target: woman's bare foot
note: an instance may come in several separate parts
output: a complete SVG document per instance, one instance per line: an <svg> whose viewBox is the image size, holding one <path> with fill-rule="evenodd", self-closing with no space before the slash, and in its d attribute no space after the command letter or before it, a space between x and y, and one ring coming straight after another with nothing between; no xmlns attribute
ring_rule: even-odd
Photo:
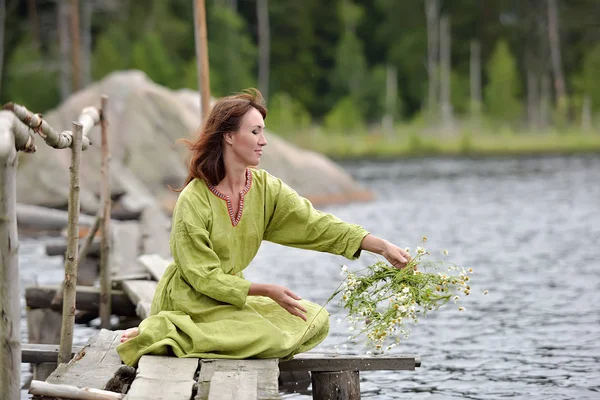
<svg viewBox="0 0 600 400"><path fill-rule="evenodd" d="M120 342L123 343L130 339L131 339L139 335L139 329L136 327L132 328L130 328L124 331L121 337Z"/></svg>

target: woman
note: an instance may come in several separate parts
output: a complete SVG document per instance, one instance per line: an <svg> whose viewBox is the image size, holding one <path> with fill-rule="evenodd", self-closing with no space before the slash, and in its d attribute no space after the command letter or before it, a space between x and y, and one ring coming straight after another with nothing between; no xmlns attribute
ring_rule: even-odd
<svg viewBox="0 0 600 400"><path fill-rule="evenodd" d="M355 260L363 249L382 255L394 266L402 269L411 257L404 250L370 234L360 226L346 223L331 215L316 211L310 203L281 181L262 170L256 169L266 144L264 119L267 113L260 93L255 89L219 100L214 106L196 143L188 143L192 152L188 177L174 210L170 244L174 260L158 284L151 308L151 315L136 328L125 331L117 350L125 364L135 366L142 354L173 354L179 357L220 358L290 358L295 354L309 350L326 338L329 328L329 314L319 306L302 299L288 288L274 284L252 283L244 279L243 272L256 254L263 240L290 246L333 253Z"/></svg>

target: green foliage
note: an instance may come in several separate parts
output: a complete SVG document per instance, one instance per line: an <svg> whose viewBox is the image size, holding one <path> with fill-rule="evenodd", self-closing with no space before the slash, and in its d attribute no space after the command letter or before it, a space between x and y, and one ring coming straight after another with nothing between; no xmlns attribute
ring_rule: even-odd
<svg viewBox="0 0 600 400"><path fill-rule="evenodd" d="M239 91L244 88L255 86L254 70L257 58L257 51L248 34L244 20L228 7L216 6L209 10L208 21L209 53L211 92L218 96L227 95Z"/></svg>
<svg viewBox="0 0 600 400"><path fill-rule="evenodd" d="M100 35L92 54L92 76L94 80L99 80L113 71L127 69L130 62L129 58L130 52L129 42L126 33L119 24L107 31Z"/></svg>
<svg viewBox="0 0 600 400"><path fill-rule="evenodd" d="M582 71L579 77L576 81L576 89L583 95L589 95L590 97L593 110L600 110L600 81L598 78L598 74L600 70L600 44L596 44L591 50L587 52L583 61L583 66Z"/></svg>
<svg viewBox="0 0 600 400"><path fill-rule="evenodd" d="M521 114L521 104L519 99L520 85L516 63L506 42L500 40L496 46L491 58L487 65L487 72L489 81L484 90L485 104L490 117L510 123L514 122Z"/></svg>
<svg viewBox="0 0 600 400"><path fill-rule="evenodd" d="M289 134L309 130L311 123L311 119L310 115L300 102L299 102L286 93L277 93L270 98L267 118L266 123L267 129L280 135L285 136Z"/></svg>
<svg viewBox="0 0 600 400"><path fill-rule="evenodd" d="M454 111L459 114L467 114L470 109L470 80L469 76L458 73L455 69L451 73L451 101Z"/></svg>
<svg viewBox="0 0 600 400"><path fill-rule="evenodd" d="M352 97L348 96L339 101L329 113L325 116L324 123L325 128L334 133L344 133L362 131L365 129L365 125L360 108Z"/></svg>
<svg viewBox="0 0 600 400"><path fill-rule="evenodd" d="M10 101L24 106L33 112L40 113L44 112L52 108L57 104L59 97L57 82L57 70L48 67L49 60L43 56L39 50L33 43L30 37L26 36L19 43L14 50L6 65L6 86L4 89L4 96L7 102Z"/></svg>
<svg viewBox="0 0 600 400"><path fill-rule="evenodd" d="M179 73L173 60L161 38L157 33L148 33L133 45L132 56L132 67L143 71L156 83L174 88L178 88Z"/></svg>

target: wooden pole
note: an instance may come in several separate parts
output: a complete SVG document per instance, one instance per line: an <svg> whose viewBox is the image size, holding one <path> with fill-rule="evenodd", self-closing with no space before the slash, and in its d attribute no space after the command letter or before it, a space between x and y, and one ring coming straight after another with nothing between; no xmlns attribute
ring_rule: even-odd
<svg viewBox="0 0 600 400"><path fill-rule="evenodd" d="M205 0L195 0L194 5L195 6L194 15L195 35L197 63L198 82L201 101L201 111L202 119L204 119L210 109L210 90L209 67L207 40L206 17Z"/></svg>
<svg viewBox="0 0 600 400"><path fill-rule="evenodd" d="M259 89L261 92L265 101L268 101L269 91L270 59L270 32L268 6L268 0L257 0L256 6L257 8L258 35L259 55L258 81Z"/></svg>
<svg viewBox="0 0 600 400"><path fill-rule="evenodd" d="M361 399L360 386L359 371L341 371L337 372L311 372L313 399L316 400L343 399L346 400L357 400Z"/></svg>
<svg viewBox="0 0 600 400"><path fill-rule="evenodd" d="M102 153L101 164L101 171L103 210L101 237L100 270L100 285L101 289L100 296L100 308L101 328L110 329L111 304L110 299L111 287L110 262L110 240L111 200L110 177L110 169L109 167L110 155L107 114L108 106L108 96L102 96L101 103L101 149Z"/></svg>
<svg viewBox="0 0 600 400"><path fill-rule="evenodd" d="M66 363L71 359L73 338L73 332L76 304L77 265L78 253L79 228L78 223L80 208L80 189L79 180L80 162L82 147L82 135L83 127L80 123L73 122L73 140L71 149L72 155L70 169L70 188L68 208L69 218L67 233L67 248L65 260L65 278L63 283L64 291L63 298L62 321L60 347L57 364Z"/></svg>
<svg viewBox="0 0 600 400"><path fill-rule="evenodd" d="M71 41L72 49L71 53L72 59L72 87L74 92L81 89L81 71L80 40L79 17L79 0L71 0L71 7L70 11L71 22L70 26L71 30Z"/></svg>
<svg viewBox="0 0 600 400"><path fill-rule="evenodd" d="M21 366L20 321L20 299L19 286L18 241L16 211L16 179L18 159L13 132L5 126L0 125L0 263L0 386L0 397L15 400L20 398L20 370Z"/></svg>

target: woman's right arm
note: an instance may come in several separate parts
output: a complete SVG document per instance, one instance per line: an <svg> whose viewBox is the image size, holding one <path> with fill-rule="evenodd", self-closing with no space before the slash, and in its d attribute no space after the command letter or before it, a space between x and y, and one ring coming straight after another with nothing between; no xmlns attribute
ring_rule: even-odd
<svg viewBox="0 0 600 400"><path fill-rule="evenodd" d="M264 296L270 298L291 314L297 316L305 321L308 319L305 314L307 311L300 303L301 297L297 295L288 288L279 285L269 284L252 283L248 292L248 296Z"/></svg>

